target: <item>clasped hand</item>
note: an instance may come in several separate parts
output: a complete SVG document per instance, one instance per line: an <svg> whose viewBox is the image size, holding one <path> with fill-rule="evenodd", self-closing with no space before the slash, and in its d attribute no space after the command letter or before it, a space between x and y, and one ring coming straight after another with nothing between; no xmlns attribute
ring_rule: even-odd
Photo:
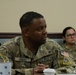
<svg viewBox="0 0 76 75"><path fill-rule="evenodd" d="M43 74L43 70L46 68L50 68L49 67L48 65L41 64L40 64L36 65L36 66L33 70L33 75L42 75Z"/></svg>

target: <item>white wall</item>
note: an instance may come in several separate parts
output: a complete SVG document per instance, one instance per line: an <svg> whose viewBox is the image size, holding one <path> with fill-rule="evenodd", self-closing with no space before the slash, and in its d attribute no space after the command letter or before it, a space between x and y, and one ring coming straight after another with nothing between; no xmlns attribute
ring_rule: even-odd
<svg viewBox="0 0 76 75"><path fill-rule="evenodd" d="M0 0L0 32L20 32L19 24L19 20L22 15L26 12L31 10L36 11L42 14L42 16L43 14L45 18L47 23L47 31L50 32L62 32L63 29L67 26L71 26L75 28L76 30L76 0Z"/></svg>

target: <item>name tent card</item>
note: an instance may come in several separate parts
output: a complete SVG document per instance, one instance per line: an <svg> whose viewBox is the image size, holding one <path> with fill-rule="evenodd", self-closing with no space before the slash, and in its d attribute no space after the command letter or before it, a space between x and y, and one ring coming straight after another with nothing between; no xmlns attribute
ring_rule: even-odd
<svg viewBox="0 0 76 75"><path fill-rule="evenodd" d="M9 62L5 62L7 63L0 63L0 75L11 75L11 63Z"/></svg>

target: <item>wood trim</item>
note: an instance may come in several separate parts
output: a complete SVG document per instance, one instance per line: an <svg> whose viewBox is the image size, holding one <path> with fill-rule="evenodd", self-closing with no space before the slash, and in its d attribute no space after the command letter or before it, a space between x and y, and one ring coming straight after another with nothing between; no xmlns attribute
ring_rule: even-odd
<svg viewBox="0 0 76 75"><path fill-rule="evenodd" d="M20 33L0 33L0 38L4 38L2 39L6 38L9 39L7 38L12 38L16 36L20 36L22 34ZM48 36L49 38L58 39L62 38L62 34L60 33L48 33Z"/></svg>
<svg viewBox="0 0 76 75"><path fill-rule="evenodd" d="M48 33L48 37L52 39L61 39L62 38L62 34L60 33Z"/></svg>

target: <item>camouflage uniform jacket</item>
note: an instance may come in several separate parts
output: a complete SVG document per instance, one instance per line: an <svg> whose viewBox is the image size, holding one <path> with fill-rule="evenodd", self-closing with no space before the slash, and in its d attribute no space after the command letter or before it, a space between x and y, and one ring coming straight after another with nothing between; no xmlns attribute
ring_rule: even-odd
<svg viewBox="0 0 76 75"><path fill-rule="evenodd" d="M47 38L46 43L40 46L38 50L36 55L35 55L29 50L28 49L24 44L23 40L21 36L17 37L16 37L11 40L8 42L3 44L0 48L0 54L7 56L8 56L9 59L12 63L12 67L14 72L16 70L17 73L21 73L21 74L22 75L32 75L32 71L35 66L39 63L45 64L50 66L50 68L57 68L61 66L67 66L72 64L72 61L68 58L70 57L66 57L64 54L64 51L63 50L60 46L60 45L56 43L56 42L52 40ZM20 75L20 74L16 74L16 75Z"/></svg>
<svg viewBox="0 0 76 75"><path fill-rule="evenodd" d="M71 47L70 47L65 44L62 46L66 51L67 52L71 55L70 56L75 62L76 64L76 57L75 59L76 55L76 44Z"/></svg>

